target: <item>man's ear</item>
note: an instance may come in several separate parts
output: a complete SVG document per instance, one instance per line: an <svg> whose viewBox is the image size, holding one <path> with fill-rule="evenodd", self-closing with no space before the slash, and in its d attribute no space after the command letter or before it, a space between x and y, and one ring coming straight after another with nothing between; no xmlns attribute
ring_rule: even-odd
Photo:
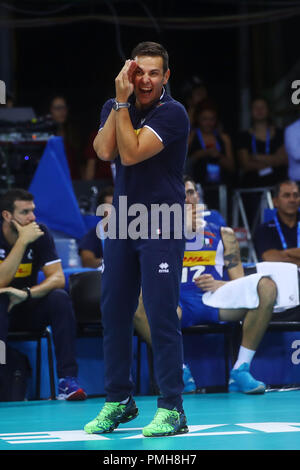
<svg viewBox="0 0 300 470"><path fill-rule="evenodd" d="M272 199L274 207L275 208L277 208L277 199L278 198L274 197Z"/></svg>
<svg viewBox="0 0 300 470"><path fill-rule="evenodd" d="M3 220L7 222L11 222L12 218L12 216L11 212L7 211L8 210L3 210L2 213Z"/></svg>
<svg viewBox="0 0 300 470"><path fill-rule="evenodd" d="M168 69L164 75L164 80L163 84L166 85L169 79L170 75L170 69Z"/></svg>

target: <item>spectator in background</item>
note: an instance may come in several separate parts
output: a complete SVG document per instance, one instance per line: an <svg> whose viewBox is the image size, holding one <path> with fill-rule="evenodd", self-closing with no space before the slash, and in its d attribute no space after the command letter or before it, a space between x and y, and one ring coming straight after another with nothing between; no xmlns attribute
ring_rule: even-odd
<svg viewBox="0 0 300 470"><path fill-rule="evenodd" d="M66 155L71 177L71 179L81 179L83 174L83 164L81 160L82 148L82 143L79 130L76 127L74 121L70 116L69 108L65 97L60 95L56 95L51 98L49 108L50 115L55 125L55 135L63 137Z"/></svg>
<svg viewBox="0 0 300 470"><path fill-rule="evenodd" d="M234 160L231 140L228 134L218 131L218 115L216 106L209 98L201 102L195 109L195 127L191 130L189 140L189 149L186 169L188 174L190 174L194 180L204 186L204 191L207 186L223 184L230 186L234 170ZM206 191L206 201L209 207L215 208L215 201L209 199L209 195Z"/></svg>
<svg viewBox="0 0 300 470"><path fill-rule="evenodd" d="M186 107L190 121L192 127L195 126L195 108L204 100L208 97L208 93L207 88L203 80L196 76L193 77L184 85L183 90L185 107Z"/></svg>
<svg viewBox="0 0 300 470"><path fill-rule="evenodd" d="M284 132L284 141L285 147L288 157L288 174L289 178L294 180L300 183L300 118L288 126L286 128Z"/></svg>
<svg viewBox="0 0 300 470"><path fill-rule="evenodd" d="M252 101L251 110L251 128L240 133L238 137L238 157L240 168L242 172L240 185L244 188L263 187L274 185L286 178L287 174L287 156L284 147L284 138L283 131L275 126L272 121L269 106L267 102L264 98L257 98Z"/></svg>
<svg viewBox="0 0 300 470"><path fill-rule="evenodd" d="M251 110L251 128L239 133L237 145L237 156L240 173L239 178L239 186L242 188L263 188L275 185L287 177L287 167L288 161L284 146L284 140L283 131L275 126L272 121L269 106L267 102L264 98L257 98L252 101ZM243 194L243 199L246 213L250 227L254 228L254 223L259 205L260 201L260 193Z"/></svg>
<svg viewBox="0 0 300 470"><path fill-rule="evenodd" d="M87 180L104 179L108 180L113 181L113 177L111 167L111 163L103 161L98 158L96 153L93 147L93 142L98 132L96 131L90 133L87 143L84 150L85 168L84 175L84 179Z"/></svg>
<svg viewBox="0 0 300 470"><path fill-rule="evenodd" d="M104 240L100 240L97 235L95 226L87 232L87 234L80 240L78 250L81 258L81 262L83 267L98 268L101 266L103 257L103 246ZM98 205L106 203L108 204L112 204L113 198L114 189L112 186L108 186L100 192L98 201Z"/></svg>

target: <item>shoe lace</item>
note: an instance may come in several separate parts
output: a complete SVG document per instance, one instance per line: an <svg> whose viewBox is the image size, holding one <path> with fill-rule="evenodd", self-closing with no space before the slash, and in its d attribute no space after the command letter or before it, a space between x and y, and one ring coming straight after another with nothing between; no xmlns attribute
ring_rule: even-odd
<svg viewBox="0 0 300 470"><path fill-rule="evenodd" d="M74 386L79 387L78 379L75 377L71 377L69 380L69 382L70 386Z"/></svg>
<svg viewBox="0 0 300 470"><path fill-rule="evenodd" d="M76 387L79 388L79 386L78 381L76 377L65 377L65 378L61 380L60 385L62 387L69 389Z"/></svg>
<svg viewBox="0 0 300 470"><path fill-rule="evenodd" d="M120 403L116 402L105 402L104 406L96 418L99 424L101 421L101 423L113 420L114 418L119 417L122 412L125 405L120 405Z"/></svg>
<svg viewBox="0 0 300 470"><path fill-rule="evenodd" d="M165 424L169 424L174 425L172 424L178 423L177 422L179 418L179 413L176 411L166 409L162 408L158 408L153 420L153 424L158 425L156 426L161 426Z"/></svg>

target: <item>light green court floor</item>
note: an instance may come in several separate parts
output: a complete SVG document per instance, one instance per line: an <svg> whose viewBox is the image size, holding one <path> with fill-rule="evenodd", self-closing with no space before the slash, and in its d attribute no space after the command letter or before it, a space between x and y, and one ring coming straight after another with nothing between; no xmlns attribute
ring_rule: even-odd
<svg viewBox="0 0 300 470"><path fill-rule="evenodd" d="M150 422L156 412L156 397L135 397L140 411L139 416L133 421L121 425L112 434L98 435L88 435L83 430L83 426L97 415L104 402L104 398L94 398L81 402L43 401L0 403L0 451L7 450L103 450L108 451L121 450L125 451L192 450L300 450L300 391L291 391L279 392L275 391L259 396L248 396L240 394L201 394L184 396L184 406L189 426L190 433L178 436L159 438L143 438L141 428Z"/></svg>

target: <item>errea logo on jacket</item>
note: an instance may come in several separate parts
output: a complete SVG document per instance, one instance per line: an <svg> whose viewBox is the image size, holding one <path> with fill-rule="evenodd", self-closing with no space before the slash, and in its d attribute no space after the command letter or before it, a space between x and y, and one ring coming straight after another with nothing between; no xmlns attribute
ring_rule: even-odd
<svg viewBox="0 0 300 470"><path fill-rule="evenodd" d="M161 273L169 273L169 267L168 263L163 262L159 265L159 269L158 272Z"/></svg>

